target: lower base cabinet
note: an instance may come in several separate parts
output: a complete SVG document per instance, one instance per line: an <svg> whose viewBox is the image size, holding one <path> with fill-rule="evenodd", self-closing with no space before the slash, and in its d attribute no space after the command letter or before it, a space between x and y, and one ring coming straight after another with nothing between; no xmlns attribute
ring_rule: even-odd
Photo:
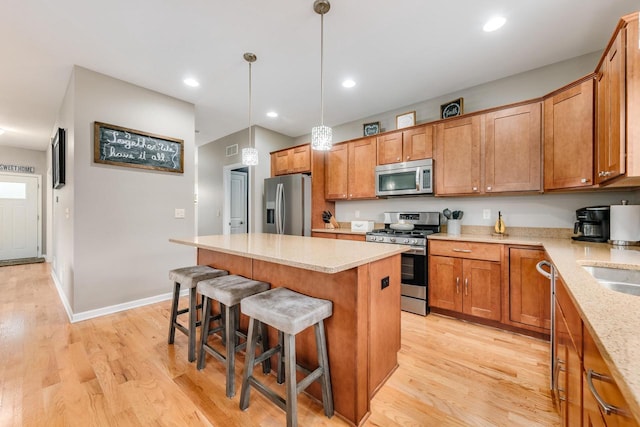
<svg viewBox="0 0 640 427"><path fill-rule="evenodd" d="M361 241L366 241L366 236L362 234L335 233L327 232L312 232L311 236L316 237L332 239L348 240Z"/></svg>

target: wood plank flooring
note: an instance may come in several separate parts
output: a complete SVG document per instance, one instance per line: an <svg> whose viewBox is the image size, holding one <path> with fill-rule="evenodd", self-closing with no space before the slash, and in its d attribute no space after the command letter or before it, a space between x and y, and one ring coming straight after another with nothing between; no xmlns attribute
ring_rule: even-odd
<svg viewBox="0 0 640 427"><path fill-rule="evenodd" d="M281 426L285 424L284 413L257 393L252 392L250 407L244 413L238 409L240 374L243 358L239 357L237 375L238 394L232 399L225 398L224 369L210 357L203 372L187 361L185 336L177 333L175 346L166 343L170 305L168 301L74 324L69 323L50 276L47 263L0 268L0 426ZM425 317L402 313L402 348L399 354L400 366L374 398L365 426L555 426L561 425L548 393L548 344L540 340L434 315ZM324 417L320 403L302 394L299 398L299 425L304 426L347 426L345 422L335 415L331 420ZM272 375L267 381L274 384Z"/></svg>

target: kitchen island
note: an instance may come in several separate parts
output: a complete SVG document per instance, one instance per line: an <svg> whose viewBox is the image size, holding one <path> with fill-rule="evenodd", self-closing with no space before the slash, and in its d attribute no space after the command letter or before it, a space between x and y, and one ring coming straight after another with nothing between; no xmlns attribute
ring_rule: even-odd
<svg viewBox="0 0 640 427"><path fill-rule="evenodd" d="M371 398L398 366L397 353L400 348L400 281L401 253L409 249L405 246L274 234L234 234L169 239L174 243L197 247L197 263L227 270L231 273L270 283L272 287L285 287L307 295L333 301L333 315L325 323L335 410L340 416L353 425L360 425L368 417ZM313 330L309 328L297 336L297 362L308 368L316 368L317 362ZM306 390L315 397L321 400L321 390L317 382ZM278 339L274 331L270 331L270 340Z"/></svg>

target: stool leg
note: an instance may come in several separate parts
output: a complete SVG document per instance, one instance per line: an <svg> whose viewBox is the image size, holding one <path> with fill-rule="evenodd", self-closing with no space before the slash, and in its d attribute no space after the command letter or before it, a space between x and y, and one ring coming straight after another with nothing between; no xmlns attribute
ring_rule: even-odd
<svg viewBox="0 0 640 427"><path fill-rule="evenodd" d="M277 378L277 383L282 385L285 381L285 369L284 346L284 334L282 331L278 331L278 343L280 350L278 354L277 361L278 365Z"/></svg>
<svg viewBox="0 0 640 427"><path fill-rule="evenodd" d="M174 288L172 305L171 310L170 325L168 339L168 344L173 344L175 337L175 323L177 319L177 315L179 299L180 289L180 283L174 281Z"/></svg>
<svg viewBox="0 0 640 427"><path fill-rule="evenodd" d="M225 318L226 350L226 359L225 363L226 367L226 393L227 397L232 398L235 394L235 359L236 347L235 343L236 339L236 313L239 307L240 306L236 305L232 307L225 306L222 314Z"/></svg>
<svg viewBox="0 0 640 427"><path fill-rule="evenodd" d="M326 345L326 340L323 319L314 326L319 365L322 369L321 383L322 389L322 396L325 415L330 418L334 415L334 409L330 374L327 350Z"/></svg>
<svg viewBox="0 0 640 427"><path fill-rule="evenodd" d="M206 362L206 353L204 347L208 340L209 335L210 323L211 319L209 298L205 298L202 305L203 313L202 327L197 359L197 369L200 370L204 369Z"/></svg>
<svg viewBox="0 0 640 427"><path fill-rule="evenodd" d="M195 343L197 323L197 311L196 307L197 303L197 291L195 287L191 287L189 294L189 307L188 348L188 359L190 363L196 360L195 351Z"/></svg>
<svg viewBox="0 0 640 427"><path fill-rule="evenodd" d="M285 360L284 362L286 374L285 382L286 396L286 409L287 427L297 427L297 388L296 365L296 358L295 335L289 334L285 334L284 350Z"/></svg>
<svg viewBox="0 0 640 427"><path fill-rule="evenodd" d="M250 388L249 379L252 375L255 361L255 353L258 330L257 322L254 318L250 318L249 321L247 336L247 343L242 385L241 389L240 406L240 410L246 410L249 404L249 396Z"/></svg>
<svg viewBox="0 0 640 427"><path fill-rule="evenodd" d="M266 352L269 348L269 343L267 325L261 322L260 343L261 341L261 354ZM271 361L268 357L262 364L264 374L267 374L271 372Z"/></svg>

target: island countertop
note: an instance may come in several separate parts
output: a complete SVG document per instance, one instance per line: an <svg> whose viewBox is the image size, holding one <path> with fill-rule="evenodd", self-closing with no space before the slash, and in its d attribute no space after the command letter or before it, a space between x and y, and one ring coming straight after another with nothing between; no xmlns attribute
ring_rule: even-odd
<svg viewBox="0 0 640 427"><path fill-rule="evenodd" d="M392 244L372 243L353 241L261 233L252 234L214 235L181 238L170 238L171 242L234 255L238 255L264 261L315 271L332 274L347 270L370 262L386 258L409 250L408 246Z"/></svg>

